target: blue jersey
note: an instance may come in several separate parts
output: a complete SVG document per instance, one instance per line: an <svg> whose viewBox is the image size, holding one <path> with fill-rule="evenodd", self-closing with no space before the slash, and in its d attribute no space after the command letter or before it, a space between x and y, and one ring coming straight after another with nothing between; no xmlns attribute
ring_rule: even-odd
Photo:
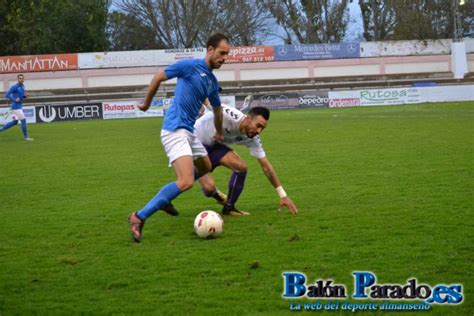
<svg viewBox="0 0 474 316"><path fill-rule="evenodd" d="M167 79L178 77L173 104L166 113L162 128L169 131L174 131L180 128L183 128L193 132L195 122L203 102L207 97L213 107L219 107L221 104L218 92L218 83L216 78L207 64L204 59L186 59L169 66L165 70Z"/></svg>
<svg viewBox="0 0 474 316"><path fill-rule="evenodd" d="M8 91L5 96L10 100L12 101L11 109L15 110L22 109L22 104L25 97L25 88L23 84L18 83L14 85L8 90ZM17 98L19 98L19 101L17 101Z"/></svg>

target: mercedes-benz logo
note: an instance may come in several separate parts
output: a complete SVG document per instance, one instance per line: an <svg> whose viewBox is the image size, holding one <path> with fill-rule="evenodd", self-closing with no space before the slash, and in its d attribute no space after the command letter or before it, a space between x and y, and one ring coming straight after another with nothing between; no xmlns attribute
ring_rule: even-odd
<svg viewBox="0 0 474 316"><path fill-rule="evenodd" d="M289 50L285 47L287 46L282 46L278 48L278 53L283 56L286 55L287 55L288 51Z"/></svg>
<svg viewBox="0 0 474 316"><path fill-rule="evenodd" d="M348 43L347 50L347 51L352 53L353 52L357 51L355 50L357 49L355 44L351 43L349 45Z"/></svg>

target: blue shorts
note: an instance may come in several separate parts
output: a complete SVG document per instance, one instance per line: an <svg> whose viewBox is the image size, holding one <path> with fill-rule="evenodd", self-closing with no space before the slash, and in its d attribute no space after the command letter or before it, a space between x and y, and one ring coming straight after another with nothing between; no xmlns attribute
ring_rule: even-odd
<svg viewBox="0 0 474 316"><path fill-rule="evenodd" d="M205 145L204 146L207 152L210 159L212 165L211 172L218 166L220 165L220 162L225 155L230 151L232 151L232 149L225 145L221 144L216 144L211 146Z"/></svg>

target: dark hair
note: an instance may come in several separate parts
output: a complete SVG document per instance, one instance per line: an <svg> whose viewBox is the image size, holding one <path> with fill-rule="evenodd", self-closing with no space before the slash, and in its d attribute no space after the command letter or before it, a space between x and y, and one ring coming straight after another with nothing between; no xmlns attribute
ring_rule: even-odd
<svg viewBox="0 0 474 316"><path fill-rule="evenodd" d="M270 110L264 107L260 107L256 106L258 107L254 107L249 110L248 115L252 116L253 117L260 115L261 116L266 120L268 121L270 116Z"/></svg>
<svg viewBox="0 0 474 316"><path fill-rule="evenodd" d="M216 33L209 37L206 44L206 48L209 48L207 47L211 46L214 48L218 47L221 41L224 40L230 43L229 38L223 34L221 33Z"/></svg>
<svg viewBox="0 0 474 316"><path fill-rule="evenodd" d="M25 76L22 74L18 74L17 77L18 80L20 76L23 77Z"/></svg>

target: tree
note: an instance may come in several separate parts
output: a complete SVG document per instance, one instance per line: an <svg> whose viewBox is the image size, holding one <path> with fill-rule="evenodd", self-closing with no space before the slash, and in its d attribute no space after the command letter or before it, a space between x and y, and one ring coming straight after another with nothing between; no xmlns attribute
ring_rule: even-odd
<svg viewBox="0 0 474 316"><path fill-rule="evenodd" d="M289 44L294 42L305 43L317 43L340 42L344 37L349 19L347 10L348 0L262 0L266 7L272 14L276 20L277 24L281 26L285 33L285 42Z"/></svg>
<svg viewBox="0 0 474 316"><path fill-rule="evenodd" d="M428 1L422 0L413 0L411 1L400 1L395 9L396 11L397 19L392 39L401 40L405 40L414 39L419 40L445 38L452 37L453 32L453 17L450 2L450 0L445 0L441 1L435 0Z"/></svg>
<svg viewBox="0 0 474 316"><path fill-rule="evenodd" d="M364 28L364 38L369 41L374 40L417 40L436 39L453 38L454 28L454 14L457 9L460 16L461 24L461 28L466 31L472 21L474 13L474 0L466 1L465 5L458 7L456 5L459 0L360 0L359 4L361 9Z"/></svg>
<svg viewBox="0 0 474 316"><path fill-rule="evenodd" d="M216 17L210 31L215 30L225 30L224 33L229 35L234 45L247 46L260 44L270 35L274 32L274 28L272 24L272 16L261 1L248 1L222 0L217 2L218 5Z"/></svg>
<svg viewBox="0 0 474 316"><path fill-rule="evenodd" d="M12 50L12 46L15 41L15 36L10 30L8 26L8 13L10 10L10 2L6 0L0 0L0 43L1 41L0 50L0 55L6 54L4 53Z"/></svg>
<svg viewBox="0 0 474 316"><path fill-rule="evenodd" d="M228 35L234 45L252 45L259 42L260 38L264 37L270 32L267 20L270 16L260 3L255 0L245 0L241 1L229 0L122 0L118 5L120 12L129 18L139 23L137 28L145 30L151 36L147 39L152 42L154 46L164 48L178 48L201 47L205 46L208 36L217 31ZM109 41L114 42L115 40L112 36Z"/></svg>
<svg viewBox="0 0 474 316"><path fill-rule="evenodd" d="M364 31L363 35L366 41L375 41L389 39L393 34L396 23L396 5L398 1L394 0L359 0L359 4L361 11Z"/></svg>
<svg viewBox="0 0 474 316"><path fill-rule="evenodd" d="M108 50L117 51L147 49L158 49L165 48L164 46L160 46L154 39L154 34L151 28L144 26L138 18L132 15L128 15L118 11L114 11L109 14L107 26Z"/></svg>
<svg viewBox="0 0 474 316"><path fill-rule="evenodd" d="M52 53L68 53L104 50L107 44L105 32L109 0L32 0L28 1L20 0L0 0L0 32L2 36L2 43L0 50L1 55L39 54ZM6 41L3 37L5 33Z"/></svg>

